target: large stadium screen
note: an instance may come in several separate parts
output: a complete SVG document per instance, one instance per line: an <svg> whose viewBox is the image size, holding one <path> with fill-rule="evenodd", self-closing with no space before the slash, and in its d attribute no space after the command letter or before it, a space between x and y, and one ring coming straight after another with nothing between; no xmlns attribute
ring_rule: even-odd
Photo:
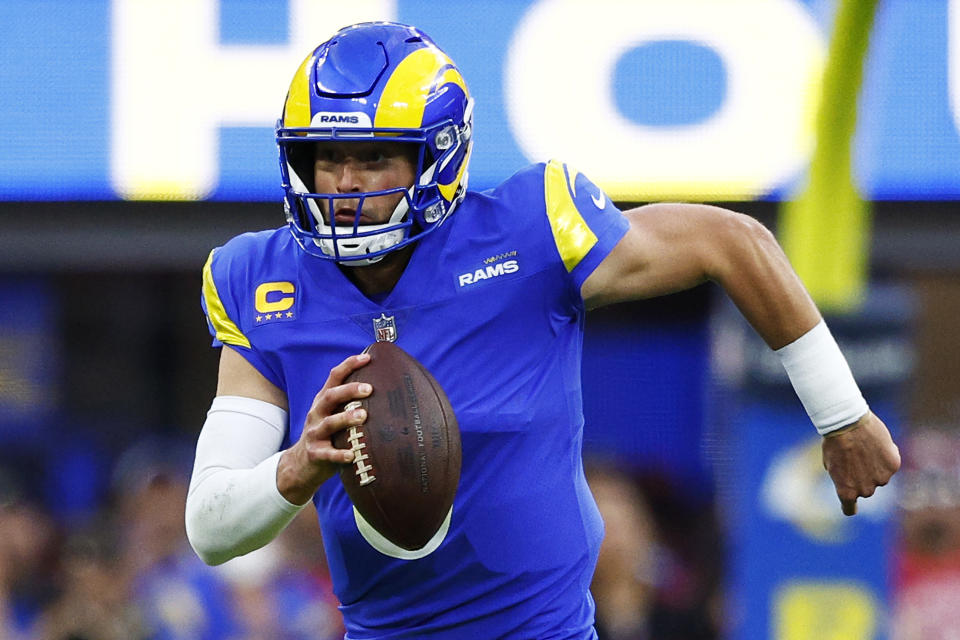
<svg viewBox="0 0 960 640"><path fill-rule="evenodd" d="M571 2L562 0L499 2L430 2L426 0L356 0L347 4L301 0L4 0L0 12L0 198L4 200L276 200L279 196L273 128L292 72L314 45L344 24L373 18L418 24L449 52L464 72L476 101L476 145L470 178L473 188L489 188L528 162L557 157L573 164L622 202L675 198L707 200L784 199L801 183L813 149L813 126L834 6L829 0ZM854 156L856 181L871 199L960 199L960 0L893 0L881 4L874 26L861 97Z"/></svg>

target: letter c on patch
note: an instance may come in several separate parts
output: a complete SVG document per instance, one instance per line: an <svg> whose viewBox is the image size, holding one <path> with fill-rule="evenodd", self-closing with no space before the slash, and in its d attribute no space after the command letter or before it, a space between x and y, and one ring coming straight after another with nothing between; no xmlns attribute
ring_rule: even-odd
<svg viewBox="0 0 960 640"><path fill-rule="evenodd" d="M294 303L294 295L295 288L293 283L286 281L280 281L278 282L270 282L264 283L258 286L255 293L255 307L258 312L265 313L284 311L292 307Z"/></svg>

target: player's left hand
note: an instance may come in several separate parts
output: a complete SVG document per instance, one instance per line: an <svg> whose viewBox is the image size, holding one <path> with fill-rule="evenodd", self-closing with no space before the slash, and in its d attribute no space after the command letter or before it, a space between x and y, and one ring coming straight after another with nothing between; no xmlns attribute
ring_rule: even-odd
<svg viewBox="0 0 960 640"><path fill-rule="evenodd" d="M857 499L871 497L878 486L884 486L900 467L901 461L899 450L884 423L869 410L863 417L853 424L823 438L822 447L823 464L834 483L843 513L849 516L857 513Z"/></svg>

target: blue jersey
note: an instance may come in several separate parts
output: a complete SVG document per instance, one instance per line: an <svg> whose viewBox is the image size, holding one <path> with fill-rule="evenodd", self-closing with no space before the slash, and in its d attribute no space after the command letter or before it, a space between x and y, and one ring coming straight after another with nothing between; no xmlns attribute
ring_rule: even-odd
<svg viewBox="0 0 960 640"><path fill-rule="evenodd" d="M385 298L373 301L356 289L335 263L306 255L286 228L242 235L213 251L204 272L204 302L215 344L228 343L289 397L288 445L297 440L311 402L333 366L377 339L392 339L426 366L446 391L462 431L462 472L448 535L436 551L418 560L399 560L379 553L358 532L350 502L336 476L324 484L315 496L326 553L349 638L592 638L593 606L589 588L602 535L602 522L582 472L581 451L583 425L580 370L584 309L579 287L626 232L627 221L591 181L562 163L552 162L523 169L492 192L469 193L449 220L417 243L401 279Z"/></svg>

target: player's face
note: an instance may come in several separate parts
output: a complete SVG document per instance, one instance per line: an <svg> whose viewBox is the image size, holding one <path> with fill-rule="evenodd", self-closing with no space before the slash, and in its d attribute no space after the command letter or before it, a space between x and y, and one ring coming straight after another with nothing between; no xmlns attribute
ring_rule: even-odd
<svg viewBox="0 0 960 640"><path fill-rule="evenodd" d="M355 142L331 142L319 142L315 146L314 175L316 192L344 194L376 191L399 187L408 188L414 183L416 150L409 144L385 141ZM398 192L381 196L366 198L362 206L360 224L377 224L386 222L404 195ZM338 225L352 225L360 198L333 199L334 216ZM328 201L320 200L325 215L329 218Z"/></svg>

